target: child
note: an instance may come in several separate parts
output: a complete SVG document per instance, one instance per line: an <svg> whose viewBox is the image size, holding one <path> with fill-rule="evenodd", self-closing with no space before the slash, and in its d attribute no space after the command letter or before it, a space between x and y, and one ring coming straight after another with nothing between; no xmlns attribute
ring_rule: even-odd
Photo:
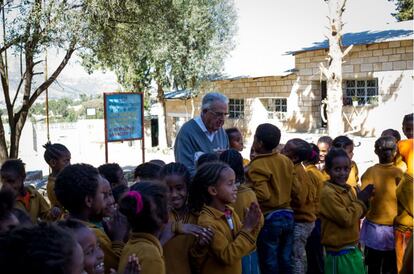
<svg viewBox="0 0 414 274"><path fill-rule="evenodd" d="M250 205L249 210L245 217L242 225L237 215L229 205L236 201L237 193L237 188L235 184L235 176L234 172L227 164L219 162L211 162L203 165L198 168L192 182L192 186L190 192L190 202L191 208L200 213L198 224L206 228L210 227L214 232L214 236L210 245L208 253L204 261L201 265L201 274L217 273L226 274L240 274L242 271L241 259L255 248L256 237L260 229L259 223L261 214L258 205L254 203Z"/></svg>
<svg viewBox="0 0 414 274"><path fill-rule="evenodd" d="M14 206L27 212L30 217L32 222L35 223L40 219L46 219L49 215L50 208L47 202L43 197L34 187L30 186L24 186L24 182L26 175L24 163L19 159L11 159L5 161L1 167L0 170L1 181L3 185L1 189L10 189L14 194L16 202Z"/></svg>
<svg viewBox="0 0 414 274"><path fill-rule="evenodd" d="M406 171L412 178L413 174L413 169L414 159L413 155L414 145L413 140L414 114L412 113L404 116L403 123L403 131L405 135L408 138L405 140L401 140L398 144L398 150L403 159L407 166L407 171Z"/></svg>
<svg viewBox="0 0 414 274"><path fill-rule="evenodd" d="M45 161L49 166L52 171L48 178L47 189L47 193L48 197L51 207L51 217L56 220L61 216L62 211L61 206L58 202L55 195L54 190L55 181L58 173L65 167L70 164L71 154L67 148L63 145L58 143L52 144L49 142L42 146L45 148L44 157Z"/></svg>
<svg viewBox="0 0 414 274"><path fill-rule="evenodd" d="M6 190L1 190L0 193L0 233L4 233L7 232L16 226L19 225L19 221L15 215L14 215L12 210L13 210L15 200L13 192Z"/></svg>
<svg viewBox="0 0 414 274"><path fill-rule="evenodd" d="M81 222L75 219L67 219L67 220L58 222L59 226L71 231L73 236L82 248L84 256L84 271L88 274L103 274L105 269L104 262L104 256L103 252L98 243L95 235L90 229ZM139 273L139 264L138 259L134 254L130 259L130 263L128 267L129 272L126 271L125 274Z"/></svg>
<svg viewBox="0 0 414 274"><path fill-rule="evenodd" d="M397 207L396 192L397 186L401 180L403 175L402 171L394 165L393 161L396 154L396 141L394 137L381 137L375 143L375 153L378 155L379 163L367 169L362 178L362 189L372 183L375 187L375 195L370 202L370 207L362 226L360 238L360 242L365 245L365 262L368 267L368 274L375 273L397 273L393 224L394 218L397 214Z"/></svg>
<svg viewBox="0 0 414 274"><path fill-rule="evenodd" d="M311 155L309 159L303 162L306 171L311 181L317 190L314 203L316 217L314 229L312 231L307 241L305 250L306 249L308 268L307 274L315 273L323 274L323 248L320 243L321 239L321 225L319 215L320 193L324 184L325 180L325 176L323 174L316 166L320 159L320 153L319 149L317 145L311 143L310 145L312 150Z"/></svg>
<svg viewBox="0 0 414 274"><path fill-rule="evenodd" d="M345 150L351 160L351 170L348 177L347 184L355 188L359 187L358 167L354 161L352 161L353 156L354 144L352 140L345 136L338 136L333 140L332 145L333 147L338 148Z"/></svg>
<svg viewBox="0 0 414 274"><path fill-rule="evenodd" d="M115 201L117 202L122 195L124 193L128 191L127 181L124 175L124 173L121 167L116 163L111 163L113 164L105 164L98 167L100 174L108 180L111 186L112 191Z"/></svg>
<svg viewBox="0 0 414 274"><path fill-rule="evenodd" d="M400 271L402 267L402 263L405 251L407 247L409 239L412 237L413 225L413 218L414 214L413 205L413 177L406 172L397 188L396 194L397 198L397 215L394 220L395 245L397 264L398 271Z"/></svg>
<svg viewBox="0 0 414 274"><path fill-rule="evenodd" d="M294 226L293 253L292 264L293 262L293 273L306 273L307 269L307 260L305 247L307 240L311 233L314 227L314 223L316 219L315 208L316 193L318 185L314 185L309 176L302 165L302 162L307 160L311 157L312 150L309 143L299 138L295 138L288 141L282 151L283 154L292 160L297 178L293 183L291 197L292 195L291 206L294 212L294 218L295 222Z"/></svg>
<svg viewBox="0 0 414 274"><path fill-rule="evenodd" d="M119 203L120 211L127 217L131 230L130 237L122 252L119 265L118 272L122 272L126 267L130 255L135 254L139 259L141 267L141 274L166 273L165 264L163 258L163 250L158 237L164 225L168 222L167 199L167 191L165 186L158 183L150 182L141 182L134 185L133 188L122 197Z"/></svg>
<svg viewBox="0 0 414 274"><path fill-rule="evenodd" d="M347 183L347 179L351 169L351 161L347 153L341 149L332 149L326 157L325 164L326 170L330 176L330 180L326 182L321 192L320 203L320 217L322 225L322 238L321 242L326 251L326 256L324 262L325 273L328 274L334 273L339 274L352 273L356 274L361 273L365 273L363 262L362 255L357 245L359 238L359 222L367 210L367 204L372 194L374 187L370 185L356 195L355 193Z"/></svg>
<svg viewBox="0 0 414 274"><path fill-rule="evenodd" d="M251 184L245 182L245 176L243 164L243 158L239 152L233 149L231 149L223 152L220 156L220 160L228 164L232 168L235 173L236 179L236 184L238 188L237 193L237 197L236 201L233 206L235 211L239 217L241 222L244 223L244 217L249 206L253 203L258 203L256 196L254 192L251 188ZM242 274L248 274L259 273L258 257L255 249L254 251L247 255L242 258ZM260 227L262 227L264 222L263 214L261 215L260 222Z"/></svg>
<svg viewBox="0 0 414 274"><path fill-rule="evenodd" d="M262 273L291 273L291 257L293 242L293 234L294 220L293 211L290 206L292 186L295 179L295 175L294 166L291 160L282 154L272 151L278 146L281 135L279 128L271 124L266 123L258 126L255 133L253 146L256 156L249 165L249 169L247 174L248 180L252 182L252 186L265 217L264 225L259 235L257 245L260 267Z"/></svg>
<svg viewBox="0 0 414 274"><path fill-rule="evenodd" d="M153 163L148 162L139 165L135 168L134 173L134 182L147 181L158 181L159 177L159 171L161 170L161 166L158 165Z"/></svg>
<svg viewBox="0 0 414 274"><path fill-rule="evenodd" d="M244 148L243 142L243 138L241 133L238 128L234 128L236 127L232 128L229 128L225 130L228 137L229 143L230 148L234 149L237 151L241 152Z"/></svg>
<svg viewBox="0 0 414 274"><path fill-rule="evenodd" d="M390 136L395 138L397 143L401 140L401 136L399 132L397 130L391 129L386 129L388 130L384 130L381 134L381 137ZM407 168L407 166L405 162L403 160L401 156L398 151L398 146L397 148L397 152L394 161L394 165L401 169L404 172L406 172Z"/></svg>
<svg viewBox="0 0 414 274"><path fill-rule="evenodd" d="M173 273L192 274L191 267L192 257L199 253L203 253L204 245L210 242L213 234L211 230L204 230L200 227L196 225L198 216L190 211L187 205L188 191L191 179L191 176L187 168L182 163L170 163L163 167L160 172L160 180L168 187L168 202L170 210L169 217L172 227L172 231L175 235L164 244L163 248L167 273ZM194 236L198 238L197 242Z"/></svg>
<svg viewBox="0 0 414 274"><path fill-rule="evenodd" d="M317 144L319 151L319 162L317 166L320 171L323 171L324 169L325 162L325 158L327 154L332 146L332 138L328 136L322 136L318 139Z"/></svg>
<svg viewBox="0 0 414 274"><path fill-rule="evenodd" d="M111 211L110 208L114 201L110 194L110 186L108 182L102 178L97 169L87 164L77 164L68 166L60 172L56 180L55 191L58 200L65 209L69 211L69 217L81 220L82 222L94 232L104 253L104 261L106 268L106 273L109 273L109 268L117 269L120 254L124 245L123 240L127 231L127 226L125 221L118 214L114 214L112 223L105 227L110 230L106 233L102 224L102 220L106 212Z"/></svg>
<svg viewBox="0 0 414 274"><path fill-rule="evenodd" d="M29 227L21 227L14 229L8 233L0 235L0 268L2 273L25 274L43 274L47 273L60 274L79 274L83 273L83 252L80 246L68 231L53 224L42 223Z"/></svg>

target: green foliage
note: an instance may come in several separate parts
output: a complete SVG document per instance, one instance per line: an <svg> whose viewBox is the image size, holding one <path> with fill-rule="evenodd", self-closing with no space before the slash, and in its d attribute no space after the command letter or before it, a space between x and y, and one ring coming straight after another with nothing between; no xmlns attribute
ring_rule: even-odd
<svg viewBox="0 0 414 274"><path fill-rule="evenodd" d="M396 6L397 13L393 13L392 15L399 21L413 20L413 0L388 0L395 2Z"/></svg>
<svg viewBox="0 0 414 274"><path fill-rule="evenodd" d="M231 0L180 0L142 1L126 0L122 1L112 0L107 1L95 0L89 0L87 6L89 27L93 32L95 38L82 53L83 65L90 70L97 68L107 68L115 71L119 81L126 89L136 91L146 91L154 81L166 88L189 88L196 89L200 81L221 73L224 60L234 45L233 36L235 32L236 14Z"/></svg>

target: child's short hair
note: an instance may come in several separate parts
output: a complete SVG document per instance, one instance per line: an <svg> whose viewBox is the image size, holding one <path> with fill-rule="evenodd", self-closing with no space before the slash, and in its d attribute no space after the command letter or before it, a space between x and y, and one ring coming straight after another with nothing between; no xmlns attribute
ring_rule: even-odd
<svg viewBox="0 0 414 274"><path fill-rule="evenodd" d="M165 166L166 164L163 160L159 159L152 159L154 160L150 160L149 163L152 163L157 165L161 167L161 168Z"/></svg>
<svg viewBox="0 0 414 274"><path fill-rule="evenodd" d="M57 224L58 226L63 228L68 229L72 231L76 231L85 228L87 228L87 226L78 220L71 218L67 218L69 219L58 221Z"/></svg>
<svg viewBox="0 0 414 274"><path fill-rule="evenodd" d="M317 144L321 143L325 143L329 145L330 148L332 145L332 141L333 141L331 137L329 136L322 136L318 139Z"/></svg>
<svg viewBox="0 0 414 274"><path fill-rule="evenodd" d="M7 159L2 165L0 169L0 172L14 172L22 178L25 179L26 176L25 165L22 161L21 159Z"/></svg>
<svg viewBox="0 0 414 274"><path fill-rule="evenodd" d="M51 142L47 142L43 147L45 148L44 157L45 161L49 164L52 159L56 160L63 156L65 152L66 153L70 153L66 146L62 145L64 144L56 143L52 144Z"/></svg>
<svg viewBox="0 0 414 274"><path fill-rule="evenodd" d="M298 138L292 138L294 139L290 139L287 143L292 143L295 148L294 152L295 154L298 158L300 162L302 162L307 160L310 158L312 151L312 149L309 143L302 139Z"/></svg>
<svg viewBox="0 0 414 274"><path fill-rule="evenodd" d="M139 177L141 181L150 180L158 180L159 178L159 172L161 168L162 167L158 165L153 163L147 162L137 166L134 171L134 179L138 178Z"/></svg>
<svg viewBox="0 0 414 274"><path fill-rule="evenodd" d="M406 114L403 119L403 124L406 123L411 122L409 123L413 123L414 119L414 113L409 113L411 114Z"/></svg>
<svg viewBox="0 0 414 274"><path fill-rule="evenodd" d="M395 150L397 149L396 140L393 136L385 136L378 138L375 143L375 148L376 150L389 149Z"/></svg>
<svg viewBox="0 0 414 274"><path fill-rule="evenodd" d="M397 130L391 129L387 129L385 130L381 133L381 137L386 136L391 136L395 138L398 143L401 139L401 136L399 132Z"/></svg>
<svg viewBox="0 0 414 274"><path fill-rule="evenodd" d="M325 161L325 168L326 170L330 170L332 168L333 164L333 160L336 158L343 157L345 157L350 160L349 161L351 164L351 160L348 155L346 151L341 148L333 148L335 149L331 149L326 156Z"/></svg>
<svg viewBox="0 0 414 274"><path fill-rule="evenodd" d="M225 131L228 137L229 141L233 138L233 134L235 133L239 133L241 131L238 128L234 127L230 128L225 129Z"/></svg>
<svg viewBox="0 0 414 274"><path fill-rule="evenodd" d="M178 175L183 177L187 187L189 186L191 179L191 175L189 171L185 165L181 163L177 163L173 162L164 166L160 171L159 175L161 180L165 178L167 176L174 175Z"/></svg>
<svg viewBox="0 0 414 274"><path fill-rule="evenodd" d="M196 167L198 167L206 163L211 162L218 161L219 159L219 158L216 153L203 153L205 154L200 155L196 163Z"/></svg>
<svg viewBox="0 0 414 274"><path fill-rule="evenodd" d="M98 167L98 170L101 175L110 182L111 186L118 184L118 180L117 173L120 169L122 172L122 168L116 163L107 163L109 164L104 164Z"/></svg>
<svg viewBox="0 0 414 274"><path fill-rule="evenodd" d="M345 149L347 146L354 145L353 141L349 138L346 136L339 136L335 138L332 143L332 146L336 148L340 148Z"/></svg>
<svg viewBox="0 0 414 274"><path fill-rule="evenodd" d="M281 136L281 132L279 128L269 123L265 123L259 125L256 130L255 137L260 141L263 143L263 147L267 150L272 150L277 147L280 141Z"/></svg>
<svg viewBox="0 0 414 274"><path fill-rule="evenodd" d="M226 163L232 168L235 173L236 177L236 182L239 183L244 183L245 179L245 176L243 162L243 158L241 154L237 151L233 149L229 149L221 153L220 158L220 160Z"/></svg>
<svg viewBox="0 0 414 274"><path fill-rule="evenodd" d="M196 212L200 212L204 204L207 204L211 202L211 198L208 192L208 187L216 185L221 176L221 172L225 169L230 168L230 166L223 162L215 161L217 162L209 162L202 165L196 170L196 173L190 186L189 199L189 207L191 211Z"/></svg>
<svg viewBox="0 0 414 274"><path fill-rule="evenodd" d="M68 231L51 223L41 223L37 225L28 227L20 227L13 230L6 234L0 235L0 270L4 273L27 274L25 273L38 274L50 273L57 274L65 274L72 268L73 256L77 247L76 241Z"/></svg>
<svg viewBox="0 0 414 274"><path fill-rule="evenodd" d="M85 199L87 196L94 197L97 191L99 182L99 173L97 169L88 164L74 164L64 168L56 178L55 187L55 193L59 202L62 204L65 209L72 213L80 213L85 205Z"/></svg>
<svg viewBox="0 0 414 274"><path fill-rule="evenodd" d="M155 233L162 225L162 224L168 221L167 196L167 190L166 186L159 183L149 182L140 182L131 186L131 190L123 195L119 202L119 206L120 212L126 216L133 232Z"/></svg>
<svg viewBox="0 0 414 274"><path fill-rule="evenodd" d="M3 188L0 192L0 222L6 220L7 220L12 217L13 213L12 210L14 206L15 200L15 198L14 193L8 190L4 189Z"/></svg>
<svg viewBox="0 0 414 274"><path fill-rule="evenodd" d="M317 145L310 143L311 151L311 153L309 159L308 158L307 163L316 165L319 161L319 157L320 151Z"/></svg>

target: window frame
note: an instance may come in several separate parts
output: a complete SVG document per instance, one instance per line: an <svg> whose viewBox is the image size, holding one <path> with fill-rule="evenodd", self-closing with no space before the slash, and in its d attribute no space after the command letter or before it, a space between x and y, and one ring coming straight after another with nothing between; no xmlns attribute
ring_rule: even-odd
<svg viewBox="0 0 414 274"><path fill-rule="evenodd" d="M229 119L244 119L245 113L244 115L245 105L245 99L243 98L229 98L228 109L229 115Z"/></svg>
<svg viewBox="0 0 414 274"><path fill-rule="evenodd" d="M268 119L277 119L280 121L285 121L287 120L288 106L288 98L286 97L274 97L270 98L267 98L268 101L267 105ZM276 101L280 100L279 101L279 102Z"/></svg>
<svg viewBox="0 0 414 274"><path fill-rule="evenodd" d="M379 99L379 92L378 81L377 77L372 79L347 79L343 80L343 106L372 106L378 105ZM358 104L353 105L355 100ZM373 92L373 95L369 94Z"/></svg>

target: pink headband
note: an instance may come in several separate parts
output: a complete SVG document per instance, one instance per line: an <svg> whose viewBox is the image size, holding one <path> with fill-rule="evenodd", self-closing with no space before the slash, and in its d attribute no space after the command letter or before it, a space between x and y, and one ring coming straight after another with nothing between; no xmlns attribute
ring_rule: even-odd
<svg viewBox="0 0 414 274"><path fill-rule="evenodd" d="M140 193L136 191L130 191L125 195L128 197L133 197L136 201L136 214L138 214L142 211L143 207L142 197Z"/></svg>

